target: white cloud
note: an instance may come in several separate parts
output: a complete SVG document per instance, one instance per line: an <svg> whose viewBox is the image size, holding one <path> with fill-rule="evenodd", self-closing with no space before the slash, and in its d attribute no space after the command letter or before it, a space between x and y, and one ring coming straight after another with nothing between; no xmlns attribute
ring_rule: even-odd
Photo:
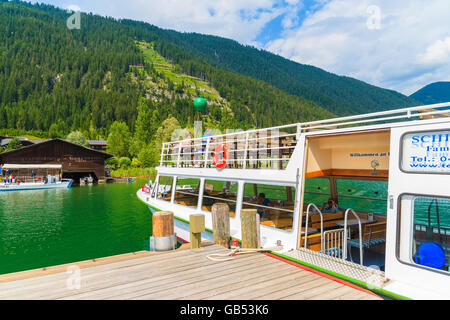
<svg viewBox="0 0 450 320"><path fill-rule="evenodd" d="M281 37L268 43L265 48L281 55L299 62L314 65L334 73L351 76L375 85L394 89L409 94L432 81L450 80L450 20L448 16L450 5L449 0L433 0L426 2L415 0L392 1L388 0L331 0L320 9L307 15L301 26L284 32Z"/></svg>
<svg viewBox="0 0 450 320"><path fill-rule="evenodd" d="M450 61L450 37L448 37L443 40L438 40L426 48L426 52L419 55L419 61L420 61L426 64L438 65L443 64L448 64Z"/></svg>

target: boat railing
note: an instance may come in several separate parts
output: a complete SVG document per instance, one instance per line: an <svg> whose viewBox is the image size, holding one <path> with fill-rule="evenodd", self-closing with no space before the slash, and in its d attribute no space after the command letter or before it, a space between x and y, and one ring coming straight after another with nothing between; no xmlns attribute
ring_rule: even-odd
<svg viewBox="0 0 450 320"><path fill-rule="evenodd" d="M188 167L207 168L214 166L213 156L216 152L219 158L223 158L225 152L220 145L227 145L229 156L227 160L227 164L228 168L252 169L275 169L282 170L286 168L290 158L296 146L297 142L298 130L297 125L284 126L257 130L250 132L238 132L222 135L197 138L171 142L163 144L161 155L160 165L166 167L179 167L184 168Z"/></svg>
<svg viewBox="0 0 450 320"><path fill-rule="evenodd" d="M329 230L324 231L323 236L324 240L323 241L324 246L322 247L321 252L327 255L342 259L343 255L343 247L345 242L344 233L344 229L343 228L339 229Z"/></svg>
<svg viewBox="0 0 450 320"><path fill-rule="evenodd" d="M307 207L306 214L305 228L304 239L304 248L307 249L308 247L308 232L309 216L311 209L311 208L315 209L316 213L320 215L321 225L320 231L321 237L321 247L323 250L324 246L323 227L323 215L321 211L314 203L310 203Z"/></svg>
<svg viewBox="0 0 450 320"><path fill-rule="evenodd" d="M363 265L363 252L362 239L363 241L362 226L361 221L358 215L352 208L348 208L345 212L344 217L344 238L345 243L343 253L343 259L346 260L347 258L348 236L348 213L351 212L358 222L359 239L360 259L360 264Z"/></svg>
<svg viewBox="0 0 450 320"><path fill-rule="evenodd" d="M230 157L228 168L251 169L273 169L282 170L286 168L301 134L312 131L322 131L373 124L386 124L395 122L446 117L450 117L450 102L437 104L377 112L368 114L358 115L278 126L269 128L240 131L216 135L193 138L163 143L160 161L162 167L204 168L213 167L213 155L217 146L225 143L229 149ZM223 150L218 150L219 154L223 156Z"/></svg>

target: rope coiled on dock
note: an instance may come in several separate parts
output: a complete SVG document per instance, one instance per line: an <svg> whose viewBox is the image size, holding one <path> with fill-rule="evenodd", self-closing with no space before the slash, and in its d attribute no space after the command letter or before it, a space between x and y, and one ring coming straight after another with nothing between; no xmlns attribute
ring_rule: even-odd
<svg viewBox="0 0 450 320"><path fill-rule="evenodd" d="M283 247L281 246L275 246L277 247L263 248L250 248L232 247L230 251L226 253L215 253L207 255L207 259L214 261L225 261L232 260L235 255L241 254L245 254L261 252L272 251L279 251L283 249Z"/></svg>

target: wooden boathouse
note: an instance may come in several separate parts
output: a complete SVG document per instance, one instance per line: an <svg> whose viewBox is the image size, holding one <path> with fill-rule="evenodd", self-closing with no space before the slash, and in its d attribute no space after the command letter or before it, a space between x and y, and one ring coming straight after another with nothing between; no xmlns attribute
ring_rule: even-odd
<svg viewBox="0 0 450 320"><path fill-rule="evenodd" d="M2 153L0 153L0 163L3 167L4 164L62 164L63 178L72 178L75 182L82 178L91 175L96 180L105 178L105 168L104 163L106 159L114 156L105 152L91 149L67 141L62 139L54 139Z"/></svg>

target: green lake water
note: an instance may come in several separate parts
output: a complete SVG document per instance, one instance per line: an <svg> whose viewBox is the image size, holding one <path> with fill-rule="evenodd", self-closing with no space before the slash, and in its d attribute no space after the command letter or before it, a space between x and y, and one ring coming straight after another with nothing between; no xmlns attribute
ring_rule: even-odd
<svg viewBox="0 0 450 320"><path fill-rule="evenodd" d="M136 192L147 180L138 180L133 183L117 183L75 187L64 189L9 192L0 192L0 274L8 273L68 263L148 249L151 232L151 215L148 207L137 198Z"/></svg>

